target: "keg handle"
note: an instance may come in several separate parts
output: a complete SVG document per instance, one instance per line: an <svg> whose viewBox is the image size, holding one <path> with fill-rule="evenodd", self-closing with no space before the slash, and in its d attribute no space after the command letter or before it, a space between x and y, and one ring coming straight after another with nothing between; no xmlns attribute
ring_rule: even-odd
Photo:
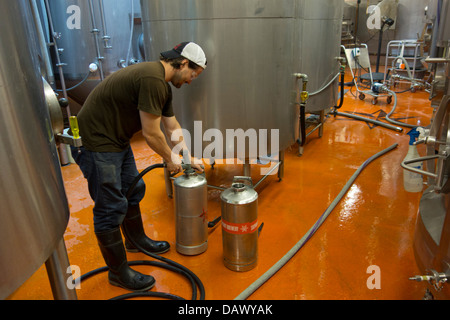
<svg viewBox="0 0 450 320"><path fill-rule="evenodd" d="M240 181L241 182L247 182L252 188L253 186L253 182L251 178L252 177L244 176L235 176L233 179L232 185L236 182Z"/></svg>

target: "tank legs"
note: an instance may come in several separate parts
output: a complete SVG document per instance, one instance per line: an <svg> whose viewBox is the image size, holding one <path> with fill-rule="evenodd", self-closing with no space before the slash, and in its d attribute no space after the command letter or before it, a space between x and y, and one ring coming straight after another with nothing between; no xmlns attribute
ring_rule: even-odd
<svg viewBox="0 0 450 320"><path fill-rule="evenodd" d="M280 182L283 179L284 175L284 165L285 151L283 150L279 152L279 159L280 165L278 171L278 176Z"/></svg>
<svg viewBox="0 0 450 320"><path fill-rule="evenodd" d="M53 295L55 300L77 300L77 296L75 288L75 285L69 284L72 276L72 273L68 272L70 269L70 265L64 241L64 239L61 239L55 249L49 257L45 263L46 268L47 272Z"/></svg>

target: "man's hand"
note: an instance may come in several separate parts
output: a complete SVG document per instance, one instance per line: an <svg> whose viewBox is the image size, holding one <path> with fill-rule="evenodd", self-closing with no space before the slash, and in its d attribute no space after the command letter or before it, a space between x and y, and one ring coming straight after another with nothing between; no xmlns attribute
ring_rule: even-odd
<svg viewBox="0 0 450 320"><path fill-rule="evenodd" d="M192 168L201 173L205 172L204 171L204 167L201 164L201 160L200 162L197 158L191 157L190 162Z"/></svg>
<svg viewBox="0 0 450 320"><path fill-rule="evenodd" d="M191 166L192 168L201 173L203 173L204 170L202 166L201 165L192 163Z"/></svg>
<svg viewBox="0 0 450 320"><path fill-rule="evenodd" d="M166 164L167 166L167 170L172 174L176 174L183 171L183 169L180 162L179 163L170 162Z"/></svg>

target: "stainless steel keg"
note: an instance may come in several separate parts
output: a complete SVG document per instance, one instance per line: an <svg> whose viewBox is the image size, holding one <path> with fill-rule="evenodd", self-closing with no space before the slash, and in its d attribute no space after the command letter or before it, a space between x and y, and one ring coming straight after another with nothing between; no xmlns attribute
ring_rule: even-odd
<svg viewBox="0 0 450 320"><path fill-rule="evenodd" d="M254 188L250 177L235 176L233 180L232 186L228 189L222 192L221 197L222 229L223 251L223 261L225 266L231 270L236 271L247 271L255 267L257 263L258 251L258 216L257 212L258 200L258 195Z"/></svg>
<svg viewBox="0 0 450 320"><path fill-rule="evenodd" d="M194 169L185 170L184 174L178 177L174 181L175 210L176 222L176 251L185 255L195 255L203 253L207 249L208 243L208 228L207 205L207 184L206 179L203 175L195 173Z"/></svg>

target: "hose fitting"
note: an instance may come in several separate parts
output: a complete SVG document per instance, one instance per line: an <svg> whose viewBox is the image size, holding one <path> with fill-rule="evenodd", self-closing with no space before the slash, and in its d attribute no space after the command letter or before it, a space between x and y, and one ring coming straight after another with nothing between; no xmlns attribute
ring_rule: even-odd
<svg viewBox="0 0 450 320"><path fill-rule="evenodd" d="M300 94L300 102L301 104L305 104L309 96L309 94L307 90L308 76L305 74L299 73L295 73L294 75L298 81L298 79L301 79L303 84L302 87L302 91Z"/></svg>

